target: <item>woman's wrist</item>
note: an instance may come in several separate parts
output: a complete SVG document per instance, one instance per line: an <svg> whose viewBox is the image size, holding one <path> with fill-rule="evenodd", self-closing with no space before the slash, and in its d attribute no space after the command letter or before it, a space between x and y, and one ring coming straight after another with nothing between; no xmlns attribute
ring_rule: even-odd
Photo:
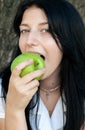
<svg viewBox="0 0 85 130"><path fill-rule="evenodd" d="M25 114L24 110L18 111L20 110L16 110L16 111L12 109L10 108L12 107L6 106L6 117L5 122L6 126L6 130L12 130L10 129L15 130L19 130L17 129L22 130L27 130L27 126L26 121ZM22 124L22 125L21 126L21 124Z"/></svg>

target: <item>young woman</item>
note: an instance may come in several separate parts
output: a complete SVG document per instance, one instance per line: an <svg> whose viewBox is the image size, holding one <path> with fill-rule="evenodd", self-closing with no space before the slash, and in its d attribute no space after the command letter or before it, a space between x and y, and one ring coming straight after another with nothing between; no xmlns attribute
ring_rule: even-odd
<svg viewBox="0 0 85 130"><path fill-rule="evenodd" d="M81 18L79 14L75 8L70 3L65 0L48 0L50 1L42 0L24 0L19 6L15 17L14 24L14 28L16 33L19 37L19 48L16 56L22 53L28 52L37 53L42 56L45 62L45 69L42 69L32 72L21 78L19 75L21 71L24 67L33 63L33 59L27 60L17 66L11 74L10 70L10 64L1 75L1 87L0 110L0 126L1 126L0 130L60 130L85 130L84 125L84 117L85 111L84 107L85 101L84 103L85 97L85 28ZM35 78L40 75L43 74L43 78L39 81ZM6 99L6 106L4 103L3 98Z"/></svg>

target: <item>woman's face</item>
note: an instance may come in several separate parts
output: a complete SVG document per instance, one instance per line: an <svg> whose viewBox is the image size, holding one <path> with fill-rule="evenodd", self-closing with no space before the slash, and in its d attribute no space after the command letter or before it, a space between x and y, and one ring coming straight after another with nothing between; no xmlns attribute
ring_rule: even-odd
<svg viewBox="0 0 85 130"><path fill-rule="evenodd" d="M43 56L44 58L45 63L46 67L46 72L43 78L43 79L48 77L52 75L54 72L58 72L59 66L62 59L62 53L58 46L57 45L55 41L51 35L49 31L48 19L47 18L44 12L44 11L39 8L35 6L33 6L31 7L24 12L21 23L20 28L20 33L19 46L22 53L27 52L32 52L37 53Z"/></svg>

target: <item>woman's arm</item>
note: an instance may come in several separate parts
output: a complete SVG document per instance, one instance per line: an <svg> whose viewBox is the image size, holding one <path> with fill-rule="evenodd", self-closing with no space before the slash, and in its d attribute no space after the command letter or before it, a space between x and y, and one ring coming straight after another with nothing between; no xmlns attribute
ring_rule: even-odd
<svg viewBox="0 0 85 130"><path fill-rule="evenodd" d="M5 122L5 130L27 130L27 126L25 116L25 109L26 107L29 103L33 96L36 92L38 90L39 82L36 78L35 80L35 78L41 75L46 71L42 70L38 70L34 72L32 72L21 78L20 76L19 76L22 69L26 66L32 63L34 61L26 61L22 63L17 66L12 73L9 81L9 87L6 99L6 110L5 110L6 112L5 119L6 117Z"/></svg>
<svg viewBox="0 0 85 130"><path fill-rule="evenodd" d="M16 112L11 109L10 106L7 105L6 108L6 113L5 126L5 130L27 130L26 119L25 120L25 115L24 111L16 111ZM1 129L0 128L0 130L1 130Z"/></svg>

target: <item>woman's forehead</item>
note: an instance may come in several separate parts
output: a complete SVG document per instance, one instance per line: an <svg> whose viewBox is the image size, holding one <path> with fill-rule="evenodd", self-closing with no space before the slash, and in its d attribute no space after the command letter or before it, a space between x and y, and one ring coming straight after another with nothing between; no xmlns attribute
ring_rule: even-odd
<svg viewBox="0 0 85 130"><path fill-rule="evenodd" d="M40 22L39 23L43 24L41 23L47 23L48 19L47 21L47 17L44 11L38 7L36 6L31 6L31 7L25 10L23 14L22 21L30 21L28 22L32 21L30 22L36 22L36 20Z"/></svg>

